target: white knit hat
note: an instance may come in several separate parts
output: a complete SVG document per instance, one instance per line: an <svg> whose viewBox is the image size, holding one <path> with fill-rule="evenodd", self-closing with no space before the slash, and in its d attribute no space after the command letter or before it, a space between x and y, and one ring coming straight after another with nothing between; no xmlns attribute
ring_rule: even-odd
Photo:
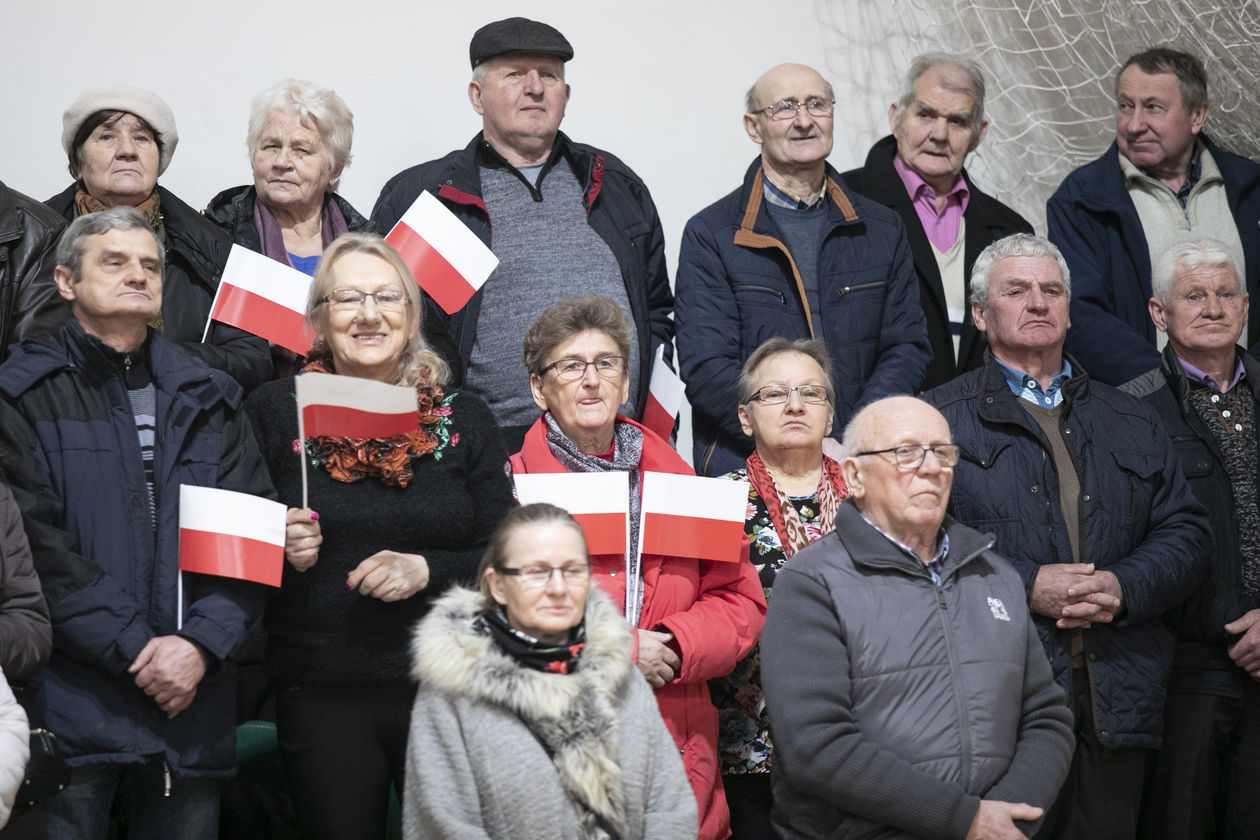
<svg viewBox="0 0 1260 840"><path fill-rule="evenodd" d="M85 91L63 114L62 144L67 156L71 155L71 146L79 129L88 118L100 111L121 111L131 113L147 122L159 136L162 144L158 170L159 177L168 167L178 142L178 134L173 113L165 101L154 92L127 85L118 85Z"/></svg>

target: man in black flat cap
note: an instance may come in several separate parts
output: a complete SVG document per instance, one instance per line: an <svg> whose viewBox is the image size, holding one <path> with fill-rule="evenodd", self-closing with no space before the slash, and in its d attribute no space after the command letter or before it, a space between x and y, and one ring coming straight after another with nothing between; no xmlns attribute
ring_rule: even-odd
<svg viewBox="0 0 1260 840"><path fill-rule="evenodd" d="M447 328L459 351L464 389L474 391L490 405L512 452L520 448L525 432L538 416L521 356L524 333L539 312L558 300L584 292L603 293L617 302L634 328L628 368L630 395L621 413L639 420L646 400L653 356L659 345L671 353L673 298L668 280L660 220L646 186L625 164L607 152L573 141L558 130L570 95L564 69L574 50L561 33L547 24L517 17L486 24L473 35L469 48L473 75L467 91L473 108L482 118L482 130L466 148L401 172L385 185L371 216L379 231L387 233L424 189L430 191L496 252L500 265L464 308L448 318Z"/></svg>

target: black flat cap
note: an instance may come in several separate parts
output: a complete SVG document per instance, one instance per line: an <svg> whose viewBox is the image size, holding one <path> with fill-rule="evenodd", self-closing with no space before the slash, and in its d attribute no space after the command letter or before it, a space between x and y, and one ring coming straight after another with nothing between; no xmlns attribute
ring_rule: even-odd
<svg viewBox="0 0 1260 840"><path fill-rule="evenodd" d="M571 45L561 33L550 25L520 17L514 17L487 24L476 31L471 40L469 50L472 69L492 58L511 53L531 53L555 56L566 62L572 58L574 53Z"/></svg>

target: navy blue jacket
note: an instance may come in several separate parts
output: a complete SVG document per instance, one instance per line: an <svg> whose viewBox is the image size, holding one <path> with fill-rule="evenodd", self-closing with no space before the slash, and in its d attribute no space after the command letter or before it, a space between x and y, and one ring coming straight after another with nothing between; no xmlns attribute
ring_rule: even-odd
<svg viewBox="0 0 1260 840"><path fill-rule="evenodd" d="M1097 380L1119 386L1160 365L1155 329L1148 312L1152 269L1149 248L1138 213L1127 190L1115 142L1105 154L1071 173L1047 202L1048 236L1061 250L1071 272L1071 323L1065 349L1084 363ZM1260 335L1260 164L1222 150L1201 134L1203 142L1223 175L1229 207L1235 218L1244 251L1246 288L1251 295L1247 344L1255 354Z"/></svg>
<svg viewBox="0 0 1260 840"><path fill-rule="evenodd" d="M889 395L915 392L931 355L905 230L895 212L846 190L834 168L827 166L827 226L817 268L822 324L810 324L799 272L778 228L763 205L761 159L752 163L741 187L694 216L684 229L677 280L676 322L680 369L693 415L694 465L698 475L720 475L742 467L753 445L743 434L737 418L738 378L743 363L760 344L773 337L823 339L831 352L836 396L833 434L838 436L851 415L863 404Z"/></svg>
<svg viewBox="0 0 1260 840"><path fill-rule="evenodd" d="M135 421L117 356L71 318L58 333L18 345L0 370L0 451L23 518L54 625L54 651L49 665L35 680L35 702L49 728L60 737L71 764L132 763L160 753L176 775L223 777L234 768L235 678L233 655L262 611L262 586L189 572L183 576L183 627L177 631L177 582L179 485L217 487L274 497L261 456L244 416L238 412L243 392L226 374L213 370L161 336L151 333L149 362L157 392L156 538ZM177 634L195 642L207 657L208 670L191 705L171 720L134 682L127 669L152 637Z"/></svg>
<svg viewBox="0 0 1260 840"><path fill-rule="evenodd" d="M1207 508L1216 549L1211 553L1211 573L1194 595L1165 618L1179 634L1171 688L1175 692L1241 697L1252 679L1228 656L1227 645L1234 640L1223 627L1253 609L1260 608L1260 598L1248 595L1243 587L1240 536L1233 491L1224 458L1212 433L1188 402L1190 383L1171 345L1166 347L1159 367L1124 385L1122 390L1147 401L1159 414L1197 500ZM1254 389L1260 388L1260 362L1243 352L1247 383ZM1260 475L1255 475L1256 486L1260 486Z"/></svg>
<svg viewBox="0 0 1260 840"><path fill-rule="evenodd" d="M571 167L584 192L588 224L607 244L620 267L638 339L640 377L635 419L642 417L657 347L664 346L667 359L672 359L674 324L670 317L674 304L665 261L663 232L657 211L645 184L628 166L612 155L588 145L575 143L560 131L546 167L564 162ZM371 221L382 234L390 231L423 190L430 191L488 246L492 246L492 221L482 198L479 165L501 159L479 132L467 147L440 158L405 170L387 181L372 212ZM447 330L466 367L473 347L482 297L478 291L460 311L447 317Z"/></svg>
<svg viewBox="0 0 1260 840"><path fill-rule="evenodd" d="M1194 498L1159 418L1145 402L1090 379L1073 359L1073 376L1065 383L1061 428L1080 478L1080 560L1115 574L1123 591L1123 611L1113 624L1097 624L1082 632L1091 684L1097 737L1107 748L1159 747L1166 687L1173 660L1173 633L1159 618L1190 595L1205 576L1211 540L1206 513ZM1041 565L1075 562L1059 499L1058 480L1048 440L1011 391L1000 367L987 352L984 366L924 395L943 413L961 450L949 506L951 516L977 530L996 534L995 548L1017 568L1030 594ZM1071 698L1070 637L1076 631L1057 629L1052 618L1033 616L1056 678Z"/></svg>

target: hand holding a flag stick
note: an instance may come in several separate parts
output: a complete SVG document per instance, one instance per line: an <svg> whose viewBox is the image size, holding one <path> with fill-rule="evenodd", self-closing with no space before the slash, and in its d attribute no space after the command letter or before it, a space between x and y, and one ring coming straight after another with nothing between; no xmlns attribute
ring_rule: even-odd
<svg viewBox="0 0 1260 840"><path fill-rule="evenodd" d="M206 672L205 657L197 646L183 637L171 635L152 638L146 645L128 669L138 687L151 697L169 717L173 718L191 705L200 683Z"/></svg>
<svg viewBox="0 0 1260 840"><path fill-rule="evenodd" d="M407 599L426 587L429 580L429 570L427 562L422 555L382 550L362 561L347 577L347 590L358 590L360 594L389 602Z"/></svg>
<svg viewBox="0 0 1260 840"><path fill-rule="evenodd" d="M319 548L322 543L322 536L317 513L308 508L290 508L287 513L285 537L285 557L297 572L304 572L311 568L318 561Z"/></svg>
<svg viewBox="0 0 1260 840"><path fill-rule="evenodd" d="M652 688L661 688L674 680L681 666L681 660L677 652L667 645L675 639L671 633L642 629L637 630L638 642L637 666Z"/></svg>

